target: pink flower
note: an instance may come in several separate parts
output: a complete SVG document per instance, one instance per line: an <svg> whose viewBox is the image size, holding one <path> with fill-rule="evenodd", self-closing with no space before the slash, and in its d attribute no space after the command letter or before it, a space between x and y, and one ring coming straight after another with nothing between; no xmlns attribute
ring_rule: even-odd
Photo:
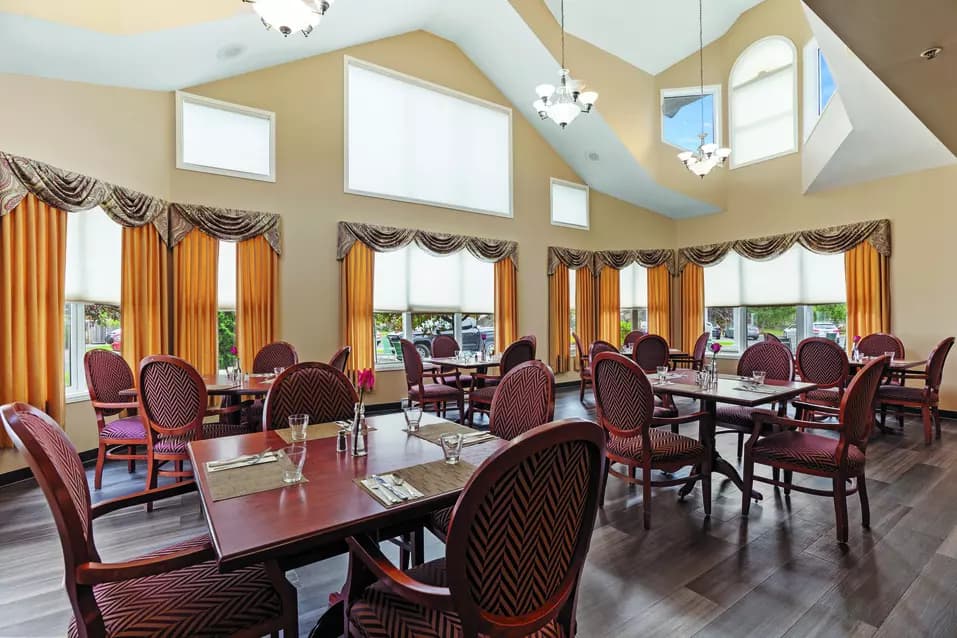
<svg viewBox="0 0 957 638"><path fill-rule="evenodd" d="M710 349L713 354L717 354L721 349L721 344L718 342L713 342L710 347Z"/></svg>
<svg viewBox="0 0 957 638"><path fill-rule="evenodd" d="M238 350L236 346L234 345L230 347L229 352L230 354L235 356L236 355L238 354Z"/></svg>
<svg viewBox="0 0 957 638"><path fill-rule="evenodd" d="M855 344L860 342L861 341L861 337L860 335L856 335L853 337L853 341Z"/></svg>
<svg viewBox="0 0 957 638"><path fill-rule="evenodd" d="M375 378L374 371L370 368L365 368L367 369L360 370L357 377L357 386L360 391L364 392L373 390L375 385Z"/></svg>
<svg viewBox="0 0 957 638"><path fill-rule="evenodd" d="M487 334L483 333L481 335L481 339L482 341L486 341L487 339Z"/></svg>

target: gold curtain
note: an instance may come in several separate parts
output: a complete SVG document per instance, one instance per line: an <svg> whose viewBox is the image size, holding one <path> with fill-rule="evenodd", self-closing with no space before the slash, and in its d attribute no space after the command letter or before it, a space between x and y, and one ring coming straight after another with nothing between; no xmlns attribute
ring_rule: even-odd
<svg viewBox="0 0 957 638"><path fill-rule="evenodd" d="M581 341L581 345L586 355L592 343L597 339L598 332L597 319L597 295L595 278L591 269L586 267L575 270L576 294L576 331Z"/></svg>
<svg viewBox="0 0 957 638"><path fill-rule="evenodd" d="M680 276L681 330L681 341L679 347L686 353L691 354L697 339L704 330L704 283L703 268L695 264L688 263Z"/></svg>
<svg viewBox="0 0 957 638"><path fill-rule="evenodd" d="M123 227L122 232L121 342L123 356L134 371L134 378L138 377L139 362L146 356L154 354L165 354L169 352L169 309L168 262L169 252L152 223L138 227Z"/></svg>
<svg viewBox="0 0 957 638"><path fill-rule="evenodd" d="M621 336L620 331L620 272L612 267L605 267L600 272L598 284L598 338L616 345L620 345Z"/></svg>
<svg viewBox="0 0 957 638"><path fill-rule="evenodd" d="M27 194L13 210L0 218L0 341L0 404L16 401L26 402L45 411L59 423L63 424L65 385L64 370L65 258L66 248L67 214L42 202L34 194ZM4 431L0 430L0 448L13 447Z"/></svg>
<svg viewBox="0 0 957 638"><path fill-rule="evenodd" d="M348 345L352 347L352 354L349 360L349 370L353 372L374 366L375 356L373 304L374 278L374 253L372 249L357 240L340 264L340 345Z"/></svg>
<svg viewBox="0 0 957 638"><path fill-rule="evenodd" d="M193 229L174 247L174 286L175 308L174 322L175 344L174 353L194 366L201 375L212 375L218 371L217 350L218 327L217 294L217 277L219 240L197 229Z"/></svg>
<svg viewBox="0 0 957 638"><path fill-rule="evenodd" d="M263 235L237 243L237 298L236 341L240 359L240 364L243 370L252 370L255 356L262 347L275 340L277 332L277 307L279 256L268 243Z"/></svg>
<svg viewBox="0 0 957 638"><path fill-rule="evenodd" d="M517 271L514 261L510 258L506 258L494 263L494 337L496 351L501 352L510 344L518 338L517 322L518 318L517 297Z"/></svg>
<svg viewBox="0 0 957 638"><path fill-rule="evenodd" d="M879 253L870 243L863 242L845 253L845 271L847 302L847 334L864 336L876 332L890 332L890 303L889 258ZM849 346L852 340L848 339Z"/></svg>
<svg viewBox="0 0 957 638"><path fill-rule="evenodd" d="M647 270L648 288L648 333L661 336L670 343L671 339L670 313L671 303L671 276L665 264Z"/></svg>
<svg viewBox="0 0 957 638"><path fill-rule="evenodd" d="M553 274L548 276L549 290L549 355L551 364L556 373L569 371L570 335L569 269L564 265L559 263L555 268Z"/></svg>

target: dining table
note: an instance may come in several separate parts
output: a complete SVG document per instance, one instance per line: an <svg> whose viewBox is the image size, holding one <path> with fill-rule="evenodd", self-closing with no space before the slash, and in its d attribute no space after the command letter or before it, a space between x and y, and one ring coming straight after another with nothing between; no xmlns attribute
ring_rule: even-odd
<svg viewBox="0 0 957 638"><path fill-rule="evenodd" d="M431 364L441 369L448 368L455 368L467 371L475 371L483 373L490 367L496 367L500 365L501 359L501 354L497 354L480 359L477 357L470 357L466 358L458 357L429 357L423 358L423 363Z"/></svg>
<svg viewBox="0 0 957 638"><path fill-rule="evenodd" d="M263 397L267 394L275 378L274 374L249 374L238 380L231 379L225 375L203 375L202 378L209 396L223 396L237 399L244 396ZM120 396L135 398L139 395L136 388L129 388L119 391Z"/></svg>
<svg viewBox="0 0 957 638"><path fill-rule="evenodd" d="M887 364L886 369L891 372L898 372L910 370L921 367L927 366L927 359L898 359L896 358ZM859 360L849 359L849 365L852 372L862 368L870 362L875 357L865 357Z"/></svg>

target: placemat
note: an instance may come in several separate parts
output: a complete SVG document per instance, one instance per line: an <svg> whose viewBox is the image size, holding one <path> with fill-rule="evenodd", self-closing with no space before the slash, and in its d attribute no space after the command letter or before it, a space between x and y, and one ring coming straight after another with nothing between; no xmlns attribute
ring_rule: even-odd
<svg viewBox="0 0 957 638"><path fill-rule="evenodd" d="M280 450L277 462L246 466L214 472L207 472L204 466L210 494L214 502L271 490L293 485L283 482L283 468L291 463ZM300 483L308 482L304 475Z"/></svg>
<svg viewBox="0 0 957 638"><path fill-rule="evenodd" d="M335 437L340 429L339 425L334 422L329 423L311 424L307 426L306 437L306 441ZM282 428L274 431L287 443L293 443L291 436L291 428ZM378 429L372 426L368 426L366 431L373 431ZM352 430L348 427L347 432Z"/></svg>
<svg viewBox="0 0 957 638"><path fill-rule="evenodd" d="M427 498L461 490L471 477L477 467L462 460L453 465L448 464L443 460L436 461L382 473L381 475L396 475L403 479L409 486L420 492L423 496L418 498ZM386 508L398 506L405 502L393 503L380 493L381 489L373 489L366 483L375 484L369 476L353 480L362 490L374 498Z"/></svg>
<svg viewBox="0 0 957 638"><path fill-rule="evenodd" d="M439 422L420 426L419 430L410 434L434 444L441 445L440 439L443 434L450 433L458 433L464 436L475 434L483 434L487 432L451 422ZM463 439L463 447L487 442L490 439L483 437L476 437L476 439L471 441L467 439Z"/></svg>

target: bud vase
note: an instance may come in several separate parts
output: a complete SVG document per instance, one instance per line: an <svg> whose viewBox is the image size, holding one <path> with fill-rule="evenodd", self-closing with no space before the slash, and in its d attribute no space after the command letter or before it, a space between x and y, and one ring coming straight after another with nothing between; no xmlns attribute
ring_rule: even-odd
<svg viewBox="0 0 957 638"><path fill-rule="evenodd" d="M352 456L359 457L367 455L366 442L366 435L363 422L364 410L364 406L360 403L356 403L354 407L354 418L352 426Z"/></svg>

